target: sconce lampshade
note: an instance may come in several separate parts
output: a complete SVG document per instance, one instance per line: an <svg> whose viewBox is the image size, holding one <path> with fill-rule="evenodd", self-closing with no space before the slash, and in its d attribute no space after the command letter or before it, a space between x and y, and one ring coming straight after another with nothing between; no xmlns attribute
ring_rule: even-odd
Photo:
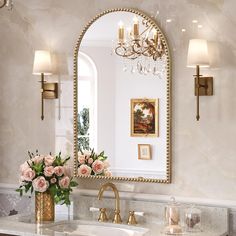
<svg viewBox="0 0 236 236"><path fill-rule="evenodd" d="M48 75L52 74L52 67L51 60L51 56L49 51L41 50L36 50L35 53L33 69L33 74L38 75L42 74Z"/></svg>
<svg viewBox="0 0 236 236"><path fill-rule="evenodd" d="M198 65L201 67L209 67L209 61L208 50L207 41L203 39L191 39L189 42L188 54L187 61L187 67L195 67Z"/></svg>

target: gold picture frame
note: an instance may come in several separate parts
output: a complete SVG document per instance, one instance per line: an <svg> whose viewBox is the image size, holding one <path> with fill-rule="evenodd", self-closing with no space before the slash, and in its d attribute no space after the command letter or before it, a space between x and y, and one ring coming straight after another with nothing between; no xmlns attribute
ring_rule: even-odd
<svg viewBox="0 0 236 236"><path fill-rule="evenodd" d="M152 158L151 149L151 145L149 144L138 144L138 159L141 160L151 160Z"/></svg>
<svg viewBox="0 0 236 236"><path fill-rule="evenodd" d="M74 50L74 55L73 66L74 70L73 77L73 146L74 168L74 177L77 177L87 179L101 179L119 181L131 181L153 183L162 183L167 184L171 183L171 168L172 170L171 161L171 113L171 97L172 91L171 86L172 82L171 73L171 57L169 48L167 40L165 36L154 19L148 16L149 15L142 12L142 11L130 8L115 8L106 10L97 15L88 22L84 27L77 39ZM166 57L166 95L167 99L166 104L167 109L166 114L166 123L165 121L166 129L165 127L166 133L166 178L163 179L159 178L129 177L121 176L117 177L95 176L89 176L83 177L79 176L77 171L78 167L78 104L78 74L79 70L78 65L78 55L83 38L90 26L96 21L102 17L106 15L115 12L128 12L133 13L143 18L156 29L164 46Z"/></svg>
<svg viewBox="0 0 236 236"><path fill-rule="evenodd" d="M130 109L131 123L130 121L131 127L130 126L131 133L131 137L158 137L159 135L159 99L131 99Z"/></svg>

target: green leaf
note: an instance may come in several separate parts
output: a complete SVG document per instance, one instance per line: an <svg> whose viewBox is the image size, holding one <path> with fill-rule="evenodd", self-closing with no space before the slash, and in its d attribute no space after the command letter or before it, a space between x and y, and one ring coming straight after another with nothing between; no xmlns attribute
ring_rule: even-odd
<svg viewBox="0 0 236 236"><path fill-rule="evenodd" d="M57 189L56 185L51 185L49 189L50 192L54 197L57 193Z"/></svg>
<svg viewBox="0 0 236 236"><path fill-rule="evenodd" d="M74 181L71 181L70 184L71 187L75 187L78 186L78 183Z"/></svg>

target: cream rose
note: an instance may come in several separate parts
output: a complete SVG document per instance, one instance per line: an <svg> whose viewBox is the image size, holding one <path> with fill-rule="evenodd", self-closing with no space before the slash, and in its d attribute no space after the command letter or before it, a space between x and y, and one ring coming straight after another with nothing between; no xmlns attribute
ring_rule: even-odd
<svg viewBox="0 0 236 236"><path fill-rule="evenodd" d="M22 174L26 169L30 168L29 164L31 164L30 162L28 165L28 162L24 162L21 166L20 164L20 170Z"/></svg>
<svg viewBox="0 0 236 236"><path fill-rule="evenodd" d="M70 178L67 176L63 177L63 178L59 180L59 185L60 187L65 189L69 187L70 182Z"/></svg>
<svg viewBox="0 0 236 236"><path fill-rule="evenodd" d="M106 160L102 163L104 163L104 169L106 169L110 167L110 165L108 161Z"/></svg>
<svg viewBox="0 0 236 236"><path fill-rule="evenodd" d="M106 169L105 168L104 173L106 177L111 177L112 175L111 171L110 171Z"/></svg>
<svg viewBox="0 0 236 236"><path fill-rule="evenodd" d="M69 177L70 179L72 176L72 172L71 167L70 167L66 165L65 167L64 165L64 175Z"/></svg>
<svg viewBox="0 0 236 236"><path fill-rule="evenodd" d="M50 155L48 155L44 157L44 162L46 166L51 166L53 163L55 159L56 158Z"/></svg>
<svg viewBox="0 0 236 236"><path fill-rule="evenodd" d="M78 175L85 176L89 176L90 175L92 170L91 167L88 166L84 164L82 164L78 169Z"/></svg>
<svg viewBox="0 0 236 236"><path fill-rule="evenodd" d="M64 173L64 168L61 166L56 166L54 169L54 173L58 176L62 176Z"/></svg>
<svg viewBox="0 0 236 236"><path fill-rule="evenodd" d="M47 177L51 177L54 173L54 167L52 166L46 166L44 170L44 175Z"/></svg>
<svg viewBox="0 0 236 236"><path fill-rule="evenodd" d="M35 171L34 171L30 168L26 169L22 172L22 178L20 179L27 181L32 181L32 180L35 176Z"/></svg>
<svg viewBox="0 0 236 236"><path fill-rule="evenodd" d="M78 157L78 160L79 164L84 164L85 162L85 157L86 156L82 155Z"/></svg>
<svg viewBox="0 0 236 236"><path fill-rule="evenodd" d="M95 160L93 164L92 163L92 168L95 174L101 174L103 172L104 168L104 163L103 162L99 160Z"/></svg>
<svg viewBox="0 0 236 236"><path fill-rule="evenodd" d="M36 164L38 164L42 162L43 162L44 156L40 155L39 157L38 155L36 156L35 157L31 159L33 163L34 162Z"/></svg>
<svg viewBox="0 0 236 236"><path fill-rule="evenodd" d="M91 151L86 151L88 150L84 151L84 153L85 159L89 159L91 155Z"/></svg>
<svg viewBox="0 0 236 236"><path fill-rule="evenodd" d="M47 182L43 176L40 176L38 177L32 182L34 190L38 192L44 192L48 189L49 185L48 180Z"/></svg>

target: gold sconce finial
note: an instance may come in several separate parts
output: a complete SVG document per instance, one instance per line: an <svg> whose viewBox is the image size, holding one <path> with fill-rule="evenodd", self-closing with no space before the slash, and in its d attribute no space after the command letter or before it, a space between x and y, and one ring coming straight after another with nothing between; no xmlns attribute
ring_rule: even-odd
<svg viewBox="0 0 236 236"><path fill-rule="evenodd" d="M195 94L197 97L197 111L196 118L198 122L200 118L199 97L202 96L212 96L213 94L213 77L203 77L200 73L200 67L209 67L209 61L208 50L207 41L203 39L191 39L189 42L187 65L189 67L196 67L196 75L194 75L195 79Z"/></svg>
<svg viewBox="0 0 236 236"><path fill-rule="evenodd" d="M36 75L41 75L41 120L45 119L44 118L44 99L54 99L58 98L58 83L46 83L44 79L44 76L47 75L51 75L52 73L52 67L51 60L51 56L49 51L41 50L36 50L35 53L33 69L33 74Z"/></svg>

